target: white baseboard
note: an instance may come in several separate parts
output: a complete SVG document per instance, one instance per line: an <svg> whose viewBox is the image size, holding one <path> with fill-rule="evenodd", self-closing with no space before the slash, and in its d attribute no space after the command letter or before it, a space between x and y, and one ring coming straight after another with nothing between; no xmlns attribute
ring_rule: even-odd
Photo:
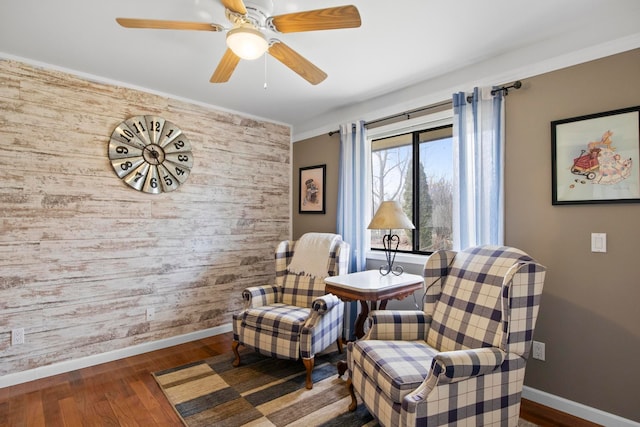
<svg viewBox="0 0 640 427"><path fill-rule="evenodd" d="M79 369L145 353L177 345L196 340L213 336L232 331L232 325L230 323L215 327L186 334L146 343L103 353L57 363L0 377L0 388L11 386Z"/></svg>
<svg viewBox="0 0 640 427"><path fill-rule="evenodd" d="M522 397L545 406L547 406L565 413L608 427L640 427L640 423L612 414L560 397L532 388L525 386L523 388Z"/></svg>

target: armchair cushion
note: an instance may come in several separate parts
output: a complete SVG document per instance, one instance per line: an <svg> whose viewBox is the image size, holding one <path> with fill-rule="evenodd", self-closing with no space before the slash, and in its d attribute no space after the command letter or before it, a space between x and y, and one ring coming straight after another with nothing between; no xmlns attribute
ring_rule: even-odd
<svg viewBox="0 0 640 427"><path fill-rule="evenodd" d="M294 335L299 335L302 328L310 313L310 309L279 303L275 303L268 306L261 307L258 309L250 309L246 310L244 320L244 325L254 328L263 332L281 332Z"/></svg>
<svg viewBox="0 0 640 427"><path fill-rule="evenodd" d="M258 308L245 310L239 317L234 315L234 325L241 325L242 342L267 356L285 359L297 360L300 356L301 338L301 333L304 329L304 325L309 315L309 309L278 303Z"/></svg>
<svg viewBox="0 0 640 427"><path fill-rule="evenodd" d="M375 395L377 393L382 392L388 400L399 404L405 396L415 390L425 379L430 370L433 358L438 352L426 345L424 341L393 341L363 340L356 343L349 343L348 348L352 362L362 367L376 387L371 387L371 383L355 376L351 379L358 389L358 384L362 384L365 389L365 394ZM361 370L357 370L351 374L360 374Z"/></svg>

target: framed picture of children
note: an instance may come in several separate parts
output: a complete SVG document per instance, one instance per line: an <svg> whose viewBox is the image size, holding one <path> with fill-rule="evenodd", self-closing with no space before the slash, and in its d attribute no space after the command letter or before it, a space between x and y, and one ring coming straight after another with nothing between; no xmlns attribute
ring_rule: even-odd
<svg viewBox="0 0 640 427"><path fill-rule="evenodd" d="M319 165L315 166L304 167L299 169L299 181L300 185L299 200L299 213L320 214L325 214L325 200L326 190L325 186L326 172L326 165Z"/></svg>
<svg viewBox="0 0 640 427"><path fill-rule="evenodd" d="M551 122L552 150L552 204L635 203L640 202L640 106L560 120Z"/></svg>

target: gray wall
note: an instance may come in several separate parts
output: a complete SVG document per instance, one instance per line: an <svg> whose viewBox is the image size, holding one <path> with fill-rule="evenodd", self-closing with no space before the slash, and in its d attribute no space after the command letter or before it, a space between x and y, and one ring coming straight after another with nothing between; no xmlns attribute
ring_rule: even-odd
<svg viewBox="0 0 640 427"><path fill-rule="evenodd" d="M294 144L292 200L293 218L293 239L297 239L306 232L326 232L335 233L336 227L337 198L340 138L338 133L331 136L324 134L310 140L298 142ZM299 168L326 164L326 195L325 204L326 214L299 214L299 194L300 189Z"/></svg>
<svg viewBox="0 0 640 427"><path fill-rule="evenodd" d="M640 105L640 49L628 52L528 79L523 89L508 97L506 115L506 240L508 244L523 248L549 268L535 338L546 343L546 362L532 360L527 369L526 385L640 422L640 406L636 386L640 381L640 309L640 291L637 266L638 254L637 246L640 241L640 204L551 206L550 121ZM590 236L593 231L607 233L608 253L594 253L590 251ZM634 159L634 168L640 167L640 159Z"/></svg>
<svg viewBox="0 0 640 427"><path fill-rule="evenodd" d="M637 386L640 381L640 308L640 283L636 266L640 233L640 204L551 206L551 121L632 106L640 105L640 49L526 79L522 89L510 92L506 100L506 181L505 234L506 244L521 248L547 266L548 270L535 339L546 343L546 362L530 359L524 384L542 391L640 422ZM326 135L294 143L294 165L309 162L310 145L317 145L319 150L329 149ZM593 231L607 233L608 253L590 253L590 235ZM298 217L294 216L293 230L312 230L313 224L301 224ZM640 167L640 159L634 159L634 167ZM335 221L325 218L327 224Z"/></svg>

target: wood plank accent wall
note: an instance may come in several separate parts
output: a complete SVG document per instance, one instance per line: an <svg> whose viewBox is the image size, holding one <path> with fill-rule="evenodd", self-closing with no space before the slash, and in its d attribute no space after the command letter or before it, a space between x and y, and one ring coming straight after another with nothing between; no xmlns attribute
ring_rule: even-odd
<svg viewBox="0 0 640 427"><path fill-rule="evenodd" d="M247 286L269 283L274 279L274 251L278 242L290 236L290 128L135 90L90 81L65 73L36 68L16 61L4 60L0 62L0 323L0 376L8 374L230 323L232 312L241 308L241 290ZM153 196L130 188L115 175L106 153L110 135L120 122L132 116L156 114L179 126L193 145L194 166L187 181L176 191ZM25 345L10 346L10 331L15 328L25 329ZM147 307L155 308L155 321L147 322L144 315Z"/></svg>

